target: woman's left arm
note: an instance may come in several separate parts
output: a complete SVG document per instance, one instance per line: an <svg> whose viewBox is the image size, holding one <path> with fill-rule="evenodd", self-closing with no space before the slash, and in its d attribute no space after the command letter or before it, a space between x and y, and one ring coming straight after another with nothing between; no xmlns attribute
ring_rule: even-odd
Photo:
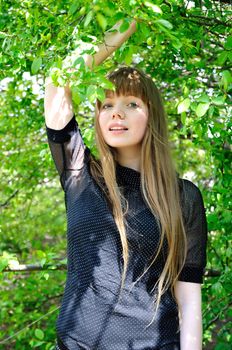
<svg viewBox="0 0 232 350"><path fill-rule="evenodd" d="M202 350L202 322L201 299L201 283L193 283L189 282L177 281L175 288L175 295L179 307L180 319L180 334L181 350Z"/></svg>

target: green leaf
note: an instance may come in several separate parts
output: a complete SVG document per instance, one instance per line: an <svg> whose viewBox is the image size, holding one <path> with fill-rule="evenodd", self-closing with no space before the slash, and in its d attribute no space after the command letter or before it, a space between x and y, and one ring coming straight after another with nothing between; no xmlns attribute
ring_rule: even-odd
<svg viewBox="0 0 232 350"><path fill-rule="evenodd" d="M127 20L124 20L121 25L119 29L119 32L122 33L124 32L129 28L130 24Z"/></svg>
<svg viewBox="0 0 232 350"><path fill-rule="evenodd" d="M38 57L34 59L32 64L31 66L31 70L32 74L36 74L39 70L42 64L42 58L40 57Z"/></svg>
<svg viewBox="0 0 232 350"><path fill-rule="evenodd" d="M215 109L216 108L212 105L211 105L208 111L208 116L211 118L213 116Z"/></svg>
<svg viewBox="0 0 232 350"><path fill-rule="evenodd" d="M217 62L219 65L223 65L226 61L228 56L228 52L227 51L223 51L218 55Z"/></svg>
<svg viewBox="0 0 232 350"><path fill-rule="evenodd" d="M88 86L86 93L87 97L86 95L87 99L91 102L95 102L94 101L96 98L96 93L97 87L93 85L89 85L91 86Z"/></svg>
<svg viewBox="0 0 232 350"><path fill-rule="evenodd" d="M232 61L232 51L231 51L229 52L228 53L228 58L230 61L231 63Z"/></svg>
<svg viewBox="0 0 232 350"><path fill-rule="evenodd" d="M72 98L75 104L78 105L79 105L82 99L80 95L79 90L77 86L73 86L71 90L72 90Z"/></svg>
<svg viewBox="0 0 232 350"><path fill-rule="evenodd" d="M0 272L4 270L8 265L8 259L3 256L0 256Z"/></svg>
<svg viewBox="0 0 232 350"><path fill-rule="evenodd" d="M35 335L39 340L43 340L44 338L44 332L40 329L36 328L38 329L35 329Z"/></svg>
<svg viewBox="0 0 232 350"><path fill-rule="evenodd" d="M42 258L40 261L40 263L42 267L46 264L47 260L46 258Z"/></svg>
<svg viewBox="0 0 232 350"><path fill-rule="evenodd" d="M198 137L202 137L202 127L199 123L194 125L194 129Z"/></svg>
<svg viewBox="0 0 232 350"><path fill-rule="evenodd" d="M47 280L48 280L50 276L49 273L44 273L44 279Z"/></svg>
<svg viewBox="0 0 232 350"><path fill-rule="evenodd" d="M191 99L187 98L185 99L181 102L179 104L177 110L179 115L180 114L184 112L187 111L190 105L190 100Z"/></svg>
<svg viewBox="0 0 232 350"><path fill-rule="evenodd" d="M212 289L219 294L221 294L222 290L223 292L223 287L221 283L222 282L217 281L219 282L216 282L216 283L212 285Z"/></svg>
<svg viewBox="0 0 232 350"><path fill-rule="evenodd" d="M103 31L105 31L105 30L107 26L107 21L105 17L100 13L99 14L98 12L96 17L99 24Z"/></svg>
<svg viewBox="0 0 232 350"><path fill-rule="evenodd" d="M125 55L124 60L127 65L130 65L132 63L133 55L134 51L133 53L133 49L130 45L130 47L127 47L125 50Z"/></svg>
<svg viewBox="0 0 232 350"><path fill-rule="evenodd" d="M74 1L70 7L68 13L69 16L74 14L77 10L79 6L79 2L78 1Z"/></svg>
<svg viewBox="0 0 232 350"><path fill-rule="evenodd" d="M86 7L85 6L81 7L81 8L78 12L78 13L80 16L84 15L86 11Z"/></svg>
<svg viewBox="0 0 232 350"><path fill-rule="evenodd" d="M192 102L190 106L190 109L195 112L197 108L197 103L196 102Z"/></svg>
<svg viewBox="0 0 232 350"><path fill-rule="evenodd" d="M201 103L197 106L196 110L196 114L199 118L200 117L204 116L209 108L210 104L208 103Z"/></svg>
<svg viewBox="0 0 232 350"><path fill-rule="evenodd" d="M79 57L74 61L73 66L80 69L81 68L82 70L85 66L85 62L83 57Z"/></svg>
<svg viewBox="0 0 232 350"><path fill-rule="evenodd" d="M232 48L232 36L229 36L226 41L225 44L225 48L229 50L231 50Z"/></svg>
<svg viewBox="0 0 232 350"><path fill-rule="evenodd" d="M147 40L147 45L150 46L154 43L153 42L152 37L149 37Z"/></svg>
<svg viewBox="0 0 232 350"><path fill-rule="evenodd" d="M175 49L179 50L183 45L181 41L176 38L172 38L172 45Z"/></svg>
<svg viewBox="0 0 232 350"><path fill-rule="evenodd" d="M103 89L107 89L115 91L115 85L110 81L104 77L101 77L100 82L99 80L100 85Z"/></svg>
<svg viewBox="0 0 232 350"><path fill-rule="evenodd" d="M197 98L197 102L208 103L209 103L209 96L205 94L203 94Z"/></svg>
<svg viewBox="0 0 232 350"><path fill-rule="evenodd" d="M94 136L94 130L91 128L87 128L89 129L84 130L83 135L83 139L86 145L90 148L91 148L93 142Z"/></svg>
<svg viewBox="0 0 232 350"><path fill-rule="evenodd" d="M92 21L93 15L93 11L90 11L86 16L84 24L84 27L87 27L90 23Z"/></svg>
<svg viewBox="0 0 232 350"><path fill-rule="evenodd" d="M155 23L157 23L166 28L171 30L173 29L173 25L168 21L164 19L158 19L160 20L156 20Z"/></svg>
<svg viewBox="0 0 232 350"><path fill-rule="evenodd" d="M19 264L17 257L14 254L10 253L4 251L2 256L0 256L0 272L8 266L12 268L17 267Z"/></svg>
<svg viewBox="0 0 232 350"><path fill-rule="evenodd" d="M139 37L141 40L145 40L151 35L151 31L149 27L147 27L147 24L146 24L142 22L143 23L138 23L138 28L137 32L139 32Z"/></svg>
<svg viewBox="0 0 232 350"><path fill-rule="evenodd" d="M97 90L97 97L102 103L104 101L105 97L105 93L104 89L103 89L100 87L98 87Z"/></svg>
<svg viewBox="0 0 232 350"><path fill-rule="evenodd" d="M232 77L230 71L226 70L222 72L222 77L221 82L224 88L224 90L227 90L229 85L232 83Z"/></svg>
<svg viewBox="0 0 232 350"><path fill-rule="evenodd" d="M146 1L145 0L144 5L152 9L153 12L161 14L163 13L160 7L148 1Z"/></svg>
<svg viewBox="0 0 232 350"><path fill-rule="evenodd" d="M181 121L184 126L186 122L186 112L182 112L181 115Z"/></svg>
<svg viewBox="0 0 232 350"><path fill-rule="evenodd" d="M218 97L213 97L211 101L212 101L213 104L220 106L225 104L225 100L224 96L216 96Z"/></svg>

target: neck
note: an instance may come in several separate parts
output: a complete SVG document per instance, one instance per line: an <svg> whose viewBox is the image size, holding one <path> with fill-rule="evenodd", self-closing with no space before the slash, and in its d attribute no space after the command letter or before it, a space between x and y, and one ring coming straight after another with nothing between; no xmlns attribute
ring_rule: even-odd
<svg viewBox="0 0 232 350"><path fill-rule="evenodd" d="M135 150L133 146L133 149L128 149L123 148L121 149L117 149L117 154L116 159L119 164L125 167L131 168L139 172L141 171L140 167L141 159L140 155L141 149Z"/></svg>

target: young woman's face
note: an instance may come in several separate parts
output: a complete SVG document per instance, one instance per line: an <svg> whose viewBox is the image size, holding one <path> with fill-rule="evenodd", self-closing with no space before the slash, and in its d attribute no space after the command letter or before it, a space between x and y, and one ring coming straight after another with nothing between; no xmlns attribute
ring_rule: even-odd
<svg viewBox="0 0 232 350"><path fill-rule="evenodd" d="M146 104L138 97L132 96L117 95L113 94L108 97L103 101L99 114L99 122L102 134L105 141L108 145L117 149L121 148L130 147L138 148L144 136L148 120L148 109Z"/></svg>

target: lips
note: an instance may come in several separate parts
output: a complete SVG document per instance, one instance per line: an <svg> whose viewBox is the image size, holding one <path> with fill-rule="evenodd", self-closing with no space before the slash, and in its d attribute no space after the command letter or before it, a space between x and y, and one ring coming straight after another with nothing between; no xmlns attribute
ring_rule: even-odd
<svg viewBox="0 0 232 350"><path fill-rule="evenodd" d="M111 125L110 123L109 130L111 131L115 131L128 130L128 128L126 126L119 123L112 123Z"/></svg>

